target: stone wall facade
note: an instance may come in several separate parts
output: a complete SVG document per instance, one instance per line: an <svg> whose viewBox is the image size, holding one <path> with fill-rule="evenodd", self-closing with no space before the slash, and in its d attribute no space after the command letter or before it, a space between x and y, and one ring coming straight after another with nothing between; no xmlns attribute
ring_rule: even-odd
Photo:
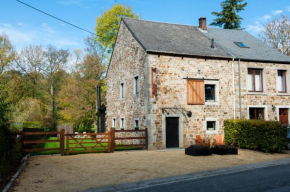
<svg viewBox="0 0 290 192"><path fill-rule="evenodd" d="M217 134L223 134L224 122L226 119L241 118L248 118L248 111L249 107L265 107L265 119L274 120L278 120L278 115L279 107L290 108L290 79L289 73L287 76L288 93L282 94L277 92L277 70L288 70L287 73L290 72L290 65L282 64L240 61L241 79L242 116L240 116L239 99L239 66L238 61L187 57L147 54L134 38L122 22L120 29L116 45L107 75L107 111L106 122L107 128L112 127L112 118L115 117L117 125L115 129L120 129L120 118L125 117L125 129L133 129L134 118L139 118L140 128L148 127L149 145L149 149L161 149L166 148L166 117L179 117L179 147L186 147L195 143L195 135L200 135L204 138L212 138ZM203 105L187 105L187 78L205 78L205 84L215 84L218 93L216 102ZM247 91L247 74L248 68L263 68L264 92L260 93L252 93ZM151 98L151 68L157 68L157 97ZM140 80L140 95L133 95L133 79L138 73ZM216 131L206 131L206 121L216 121ZM120 91L119 86L123 81L125 85L125 98L120 100ZM192 111L192 117L186 116L187 111ZM177 108L170 110L163 110L167 108Z"/></svg>
<svg viewBox="0 0 290 192"><path fill-rule="evenodd" d="M200 135L203 137L212 137L216 134L223 134L223 123L225 119L233 118L233 106L232 75L231 61L223 60L204 59L180 57L152 55L148 55L149 67L157 68L157 84L158 90L157 97L150 99L150 106L148 112L148 119L151 119L151 124L146 125L150 131L149 131L150 148L154 148L159 149L166 148L165 139L166 138L165 131L165 117L179 117L180 122L179 127L180 131L179 136L180 147L185 147L195 143L195 135ZM204 105L187 105L187 78L204 78L206 83L215 83L219 89L219 97L218 102ZM217 120L217 131L210 132L205 130L205 125L206 119L211 120L209 119ZM165 113L162 113L162 108L181 108L184 110L183 114L178 111L169 111L169 114ZM186 112L188 111L192 111L192 117L187 117ZM149 87L148 91L151 91Z"/></svg>
<svg viewBox="0 0 290 192"><path fill-rule="evenodd" d="M107 74L106 80L107 86L107 96L106 94L107 101L106 124L106 129L108 130L113 127L112 123L112 119L116 117L116 129L120 129L120 117L124 118L125 124L124 129L134 129L134 119L139 119L140 129L144 129L145 116L146 112L145 107L145 100L147 93L145 90L145 64L147 57L147 53L143 49L133 37L130 32L122 21L119 31L116 43L109 68ZM137 96L133 91L134 82L134 78L137 74L139 76L139 80L140 92ZM120 98L120 84L124 82L124 99Z"/></svg>
<svg viewBox="0 0 290 192"><path fill-rule="evenodd" d="M180 121L179 128L182 129L179 134L180 147L186 147L195 143L195 135L200 135L204 138L212 138L217 134L223 134L224 122L227 119L240 118L249 118L249 107L261 107L265 109L265 120L278 120L279 112L279 108L290 108L290 86L287 87L287 93L278 93L277 88L277 70L287 70L287 84L290 85L289 77L290 65L285 64L253 62L240 62L241 76L241 86L242 116L240 116L239 99L239 66L238 61L234 61L232 66L232 60L205 59L180 57L157 55L148 55L148 67L152 67L157 68L158 93L156 98L150 99L150 104L147 116L151 121L146 125L149 129L150 148L155 149L159 149L166 148L165 139L166 138L165 131L165 117L180 117ZM187 105L187 78L204 78L206 83L212 84L217 80L216 85L218 86L219 98L217 103L207 103L204 105ZM261 93L255 93L247 91L247 80L248 68L252 68L263 69L263 83L264 91ZM182 108L186 111L191 111L193 115L189 118L184 114L177 112L162 113L162 108ZM207 131L205 125L207 120L209 121L213 120L217 122L217 131ZM147 92L151 92L150 85Z"/></svg>
<svg viewBox="0 0 290 192"><path fill-rule="evenodd" d="M265 119L272 120L278 120L278 114L279 108L290 108L290 78L289 74L290 70L290 65L288 64L269 63L255 62L241 62L241 77L242 107L242 114L241 118L248 118L248 106L264 106L266 110L266 115ZM255 68L263 70L263 83L264 91L261 93L252 93L247 90L247 74L248 68ZM286 70L287 72L286 82L287 86L287 93L278 93L277 86L277 70ZM236 113L237 111L237 117L239 117L238 89L239 84L238 77L238 63L236 60L235 65L235 83L237 95L236 104L237 108Z"/></svg>

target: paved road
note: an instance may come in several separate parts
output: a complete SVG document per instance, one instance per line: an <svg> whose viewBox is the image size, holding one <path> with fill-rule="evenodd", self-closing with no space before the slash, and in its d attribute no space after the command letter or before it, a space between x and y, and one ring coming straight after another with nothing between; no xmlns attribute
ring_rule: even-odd
<svg viewBox="0 0 290 192"><path fill-rule="evenodd" d="M156 186L139 190L133 190L140 192L175 192L179 191L186 192L228 192L232 191L239 192L290 192L290 164L286 165L271 167L260 169L256 169L251 171L247 171L233 174L220 176L211 177L203 179L191 181L187 181L166 185Z"/></svg>

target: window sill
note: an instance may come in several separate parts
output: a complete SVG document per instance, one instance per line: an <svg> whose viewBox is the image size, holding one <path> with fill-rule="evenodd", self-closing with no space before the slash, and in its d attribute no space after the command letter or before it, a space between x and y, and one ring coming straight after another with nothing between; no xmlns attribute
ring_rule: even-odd
<svg viewBox="0 0 290 192"><path fill-rule="evenodd" d="M268 95L268 93L262 92L247 92L248 95Z"/></svg>
<svg viewBox="0 0 290 192"><path fill-rule="evenodd" d="M205 105L219 105L219 102L205 102Z"/></svg>
<svg viewBox="0 0 290 192"><path fill-rule="evenodd" d="M277 93L278 96L290 96L290 93Z"/></svg>
<svg viewBox="0 0 290 192"><path fill-rule="evenodd" d="M218 130L206 130L206 134L217 134L218 132Z"/></svg>

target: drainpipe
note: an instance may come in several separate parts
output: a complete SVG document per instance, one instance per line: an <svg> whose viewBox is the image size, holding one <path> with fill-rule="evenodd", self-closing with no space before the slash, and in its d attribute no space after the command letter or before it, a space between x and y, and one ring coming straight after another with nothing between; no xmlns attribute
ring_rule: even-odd
<svg viewBox="0 0 290 192"><path fill-rule="evenodd" d="M241 75L240 62L240 58L238 61L239 78L239 101L240 115L240 120L242 117L242 105L241 90Z"/></svg>
<svg viewBox="0 0 290 192"><path fill-rule="evenodd" d="M236 118L236 111L235 113L236 109L236 104L235 99L236 101L235 89L235 85L234 76L235 78L234 73L234 56L232 59L232 83L233 91L232 89L233 93L233 116L235 120Z"/></svg>

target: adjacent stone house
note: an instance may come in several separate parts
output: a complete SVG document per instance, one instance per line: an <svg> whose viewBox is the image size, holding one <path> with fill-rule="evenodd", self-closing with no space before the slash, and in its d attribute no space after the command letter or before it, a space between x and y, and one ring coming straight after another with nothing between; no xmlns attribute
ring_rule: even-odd
<svg viewBox="0 0 290 192"><path fill-rule="evenodd" d="M211 138L218 134L223 134L224 122L227 119L242 118L278 120L288 124L289 118L288 114L290 106L290 58L271 48L245 31L237 30L227 30L207 27L205 18L199 18L199 26L182 25L148 21L128 18L123 18L119 30L107 74L107 104L106 127L120 129L149 128L149 149L160 149L172 147L185 147L195 143L195 135L200 135L205 138Z"/></svg>

